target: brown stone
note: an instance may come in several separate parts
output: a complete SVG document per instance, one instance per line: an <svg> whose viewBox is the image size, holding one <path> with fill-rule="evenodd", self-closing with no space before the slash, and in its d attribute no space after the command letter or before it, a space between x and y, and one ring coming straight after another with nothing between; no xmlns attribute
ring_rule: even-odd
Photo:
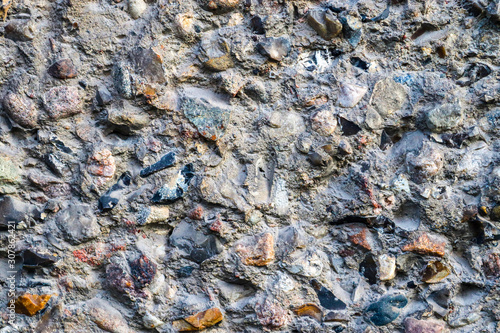
<svg viewBox="0 0 500 333"><path fill-rule="evenodd" d="M29 316L34 316L38 312L43 309L44 309L47 303L52 296L47 294L41 295L26 294L19 296L15 302L15 312L21 314Z"/></svg>
<svg viewBox="0 0 500 333"><path fill-rule="evenodd" d="M34 103L29 99L13 93L8 93L5 97L3 101L4 108L7 113L11 119L22 127L31 128L37 127L38 123L38 112Z"/></svg>
<svg viewBox="0 0 500 333"><path fill-rule="evenodd" d="M274 261L275 257L274 244L274 239L271 233L265 233L262 235L256 237L256 245L246 245L240 244L236 246L236 251L242 259L243 263L247 265L258 266L264 266Z"/></svg>
<svg viewBox="0 0 500 333"><path fill-rule="evenodd" d="M219 308L211 308L207 310L179 320L174 321L172 324L174 328L181 332L192 331L199 331L209 327L213 326L223 320L223 315Z"/></svg>
<svg viewBox="0 0 500 333"><path fill-rule="evenodd" d="M82 111L82 102L79 93L78 88L74 86L58 86L50 89L44 96L44 102L45 108L48 114L51 118L55 120L79 113Z"/></svg>
<svg viewBox="0 0 500 333"><path fill-rule="evenodd" d="M450 274L450 270L446 265L439 261L430 261L427 265L423 272L422 279L423 282L430 283L435 283L439 282L449 275Z"/></svg>
<svg viewBox="0 0 500 333"><path fill-rule="evenodd" d="M444 324L440 322L431 320L418 320L410 317L405 319L404 323L405 327L405 333L440 333L444 331Z"/></svg>
<svg viewBox="0 0 500 333"><path fill-rule="evenodd" d="M496 253L490 253L487 259L483 261L483 271L485 272L486 276L493 277L500 277L500 254Z"/></svg>
<svg viewBox="0 0 500 333"><path fill-rule="evenodd" d="M430 238L426 233L422 233L417 239L410 243L405 245L402 249L404 251L408 251L415 252L420 254L429 255L444 256L445 252L445 242L439 242Z"/></svg>
<svg viewBox="0 0 500 333"><path fill-rule="evenodd" d="M203 219L204 211L203 207L199 205L198 206L188 212L188 216L190 219L197 220L201 220Z"/></svg>
<svg viewBox="0 0 500 333"><path fill-rule="evenodd" d="M70 59L61 59L52 64L48 69L48 73L55 78L62 79L66 79L73 78L77 76L77 72L76 68L73 63Z"/></svg>
<svg viewBox="0 0 500 333"><path fill-rule="evenodd" d="M321 322L322 318L322 312L320 308L315 304L313 303L306 303L294 309L293 310L294 313L299 316L308 316L320 322Z"/></svg>
<svg viewBox="0 0 500 333"><path fill-rule="evenodd" d="M362 247L368 250L371 250L371 246L367 238L367 228L363 228L361 231L353 235L349 235L349 240L353 243Z"/></svg>

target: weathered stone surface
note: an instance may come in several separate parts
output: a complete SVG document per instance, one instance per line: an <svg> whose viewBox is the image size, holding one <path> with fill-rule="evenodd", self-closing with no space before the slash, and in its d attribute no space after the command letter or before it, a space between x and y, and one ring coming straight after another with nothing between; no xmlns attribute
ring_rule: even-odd
<svg viewBox="0 0 500 333"><path fill-rule="evenodd" d="M73 115L82 112L82 102L78 88L74 86L59 86L50 89L44 96L44 102L45 108L50 118L55 120Z"/></svg>
<svg viewBox="0 0 500 333"><path fill-rule="evenodd" d="M462 108L460 103L453 104L447 103L449 104L444 104L437 107L428 112L426 121L428 127L432 130L436 132L440 132L453 129L462 123L463 119L463 113Z"/></svg>
<svg viewBox="0 0 500 333"><path fill-rule="evenodd" d="M439 261L430 261L425 268L422 274L422 281L426 282L427 283L437 283L444 279L445 278L450 274L450 270L447 265L446 265Z"/></svg>
<svg viewBox="0 0 500 333"><path fill-rule="evenodd" d="M260 322L264 327L271 329L277 329L287 325L290 321L290 317L287 313L285 309L274 299L268 297L263 300L255 305L255 311Z"/></svg>
<svg viewBox="0 0 500 333"><path fill-rule="evenodd" d="M100 232L100 229L93 211L94 211L90 206L74 201L66 203L61 210L55 217L58 226L67 241L73 244L78 244L85 242L98 236Z"/></svg>
<svg viewBox="0 0 500 333"><path fill-rule="evenodd" d="M235 9L236 9L241 2L241 0L198 0L198 3L206 10L213 12L217 14L221 14L226 13Z"/></svg>
<svg viewBox="0 0 500 333"><path fill-rule="evenodd" d="M230 68L234 67L234 63L230 54L230 50L227 41L220 39L215 38L210 39L208 38L201 41L199 58L203 63L205 67L213 71L224 71Z"/></svg>
<svg viewBox="0 0 500 333"><path fill-rule="evenodd" d="M3 101L4 110L6 111L10 118L21 126L28 128L33 128L38 127L38 111L34 102L27 98L23 96L11 92L6 94Z"/></svg>
<svg viewBox="0 0 500 333"><path fill-rule="evenodd" d="M126 101L121 101L111 106L108 111L108 120L111 124L115 125L122 131L126 134L128 134L136 130L142 129L150 123L149 116L140 109L133 106Z"/></svg>
<svg viewBox="0 0 500 333"><path fill-rule="evenodd" d="M404 323L405 327L405 333L439 333L444 332L445 328L445 324L434 320L418 320L410 317L405 319Z"/></svg>
<svg viewBox="0 0 500 333"><path fill-rule="evenodd" d="M324 109L314 114L311 118L312 129L324 136L331 135L335 131L337 124L337 119L330 110Z"/></svg>
<svg viewBox="0 0 500 333"><path fill-rule="evenodd" d="M185 195L187 191L192 178L194 177L194 168L192 164L189 164L185 166L178 172L177 177L173 178L171 183L163 185L154 195L151 199L152 202L157 203L171 203L176 201L180 199Z"/></svg>
<svg viewBox="0 0 500 333"><path fill-rule="evenodd" d="M378 81L375 85L370 99L370 103L377 112L382 116L386 116L398 111L402 108L407 99L407 93L403 85L394 81L392 78L385 78L385 79Z"/></svg>
<svg viewBox="0 0 500 333"><path fill-rule="evenodd" d="M381 281L386 281L394 279L396 276L396 258L393 256L387 254L383 254L378 257L379 267L379 277Z"/></svg>
<svg viewBox="0 0 500 333"><path fill-rule="evenodd" d="M219 96L209 91L192 88L186 91L186 94L183 98L181 107L185 115L197 128L199 133L208 140L217 141L223 136L226 131L229 122L231 111L225 101Z"/></svg>

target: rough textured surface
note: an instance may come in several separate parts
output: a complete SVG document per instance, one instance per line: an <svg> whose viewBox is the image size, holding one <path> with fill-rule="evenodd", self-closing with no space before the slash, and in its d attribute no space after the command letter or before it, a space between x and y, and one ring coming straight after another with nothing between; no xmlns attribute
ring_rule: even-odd
<svg viewBox="0 0 500 333"><path fill-rule="evenodd" d="M0 9L0 333L90 333L173 332L185 330L256 333L265 331L327 333L500 332L500 224L500 9L499 0L181 0L1 0ZM34 310L16 314L11 324L8 303L18 301ZM35 295L52 295L45 305Z"/></svg>

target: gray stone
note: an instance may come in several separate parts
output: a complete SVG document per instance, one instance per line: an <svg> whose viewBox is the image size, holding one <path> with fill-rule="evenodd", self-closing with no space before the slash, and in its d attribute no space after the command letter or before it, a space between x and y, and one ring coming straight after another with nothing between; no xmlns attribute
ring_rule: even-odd
<svg viewBox="0 0 500 333"><path fill-rule="evenodd" d="M427 125L432 131L439 132L450 130L454 129L462 123L463 119L463 113L462 108L460 103L448 104L441 105L433 109L427 113L427 117L426 121Z"/></svg>

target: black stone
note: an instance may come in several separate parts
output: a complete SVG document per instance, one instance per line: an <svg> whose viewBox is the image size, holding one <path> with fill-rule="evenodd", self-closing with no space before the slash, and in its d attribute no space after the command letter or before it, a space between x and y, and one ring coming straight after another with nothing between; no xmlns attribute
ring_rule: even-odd
<svg viewBox="0 0 500 333"><path fill-rule="evenodd" d="M391 137L387 134L385 130L384 129L381 135L380 149L382 150L386 150L392 143L392 141Z"/></svg>
<svg viewBox="0 0 500 333"><path fill-rule="evenodd" d="M107 88L103 86L101 86L97 89L96 96L96 100L98 105L100 106L104 106L110 103L113 99L111 94Z"/></svg>
<svg viewBox="0 0 500 333"><path fill-rule="evenodd" d="M30 218L38 218L40 213L35 206L14 198L10 196L0 196L0 229L7 229L11 225L16 225L22 221L29 223ZM13 224L8 222L14 222Z"/></svg>
<svg viewBox="0 0 500 333"><path fill-rule="evenodd" d="M323 286L315 278L310 282L313 287L317 295L321 305L325 308L331 310L342 310L346 308L346 304L335 296L332 292Z"/></svg>
<svg viewBox="0 0 500 333"><path fill-rule="evenodd" d="M377 265L372 255L370 254L369 253L361 263L359 269L360 274L362 275L368 280L369 284L373 285L377 283Z"/></svg>
<svg viewBox="0 0 500 333"><path fill-rule="evenodd" d="M53 264L57 261L57 258L53 256L40 254L35 252L30 249L25 249L21 254L21 256L23 260L23 266L29 268L45 267L49 266Z"/></svg>
<svg viewBox="0 0 500 333"><path fill-rule="evenodd" d="M118 180L104 195L100 197L98 204L99 210L103 211L107 211L113 209L118 203L121 197L124 188L128 187L131 182L131 175L128 171L123 173Z"/></svg>
<svg viewBox="0 0 500 333"><path fill-rule="evenodd" d="M251 25L252 31L256 34L265 34L265 30L264 25L261 18L258 16L253 16L251 20Z"/></svg>
<svg viewBox="0 0 500 333"><path fill-rule="evenodd" d="M180 278L185 278L191 276L193 271L194 271L195 267L191 266L184 266L186 267L182 267L177 270L177 276Z"/></svg>
<svg viewBox="0 0 500 333"><path fill-rule="evenodd" d="M370 67L370 64L367 62L358 57L352 57L350 60L350 61L352 65L361 69L366 70Z"/></svg>
<svg viewBox="0 0 500 333"><path fill-rule="evenodd" d="M175 164L176 160L176 157L175 152L169 152L169 153L165 155L157 162L141 170L140 175L140 176L144 178L154 173L169 167L171 167Z"/></svg>
<svg viewBox="0 0 500 333"><path fill-rule="evenodd" d="M339 117L340 124L343 136L351 136L357 134L361 129L358 125L342 117Z"/></svg>

